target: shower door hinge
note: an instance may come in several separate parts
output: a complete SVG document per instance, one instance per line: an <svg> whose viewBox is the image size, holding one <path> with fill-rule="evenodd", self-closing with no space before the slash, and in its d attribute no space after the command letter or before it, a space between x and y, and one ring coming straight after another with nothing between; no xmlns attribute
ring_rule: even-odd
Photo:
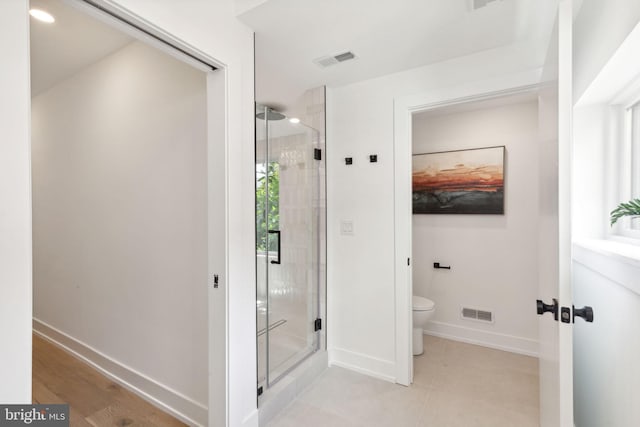
<svg viewBox="0 0 640 427"><path fill-rule="evenodd" d="M322 154L321 149L315 148L314 149L314 159L317 160L322 160Z"/></svg>
<svg viewBox="0 0 640 427"><path fill-rule="evenodd" d="M318 331L322 329L322 320L319 318L314 321L314 331Z"/></svg>
<svg viewBox="0 0 640 427"><path fill-rule="evenodd" d="M257 396L259 396L263 394L263 386L259 386L261 387L258 387L257 392Z"/></svg>

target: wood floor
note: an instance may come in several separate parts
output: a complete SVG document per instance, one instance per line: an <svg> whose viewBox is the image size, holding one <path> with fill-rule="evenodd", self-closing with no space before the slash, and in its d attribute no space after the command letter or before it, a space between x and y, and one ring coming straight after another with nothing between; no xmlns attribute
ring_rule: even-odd
<svg viewBox="0 0 640 427"><path fill-rule="evenodd" d="M181 422L110 380L88 365L56 346L34 334L33 339L33 403L45 404L68 403L70 407L70 426L115 426L119 427L130 426L186 426Z"/></svg>

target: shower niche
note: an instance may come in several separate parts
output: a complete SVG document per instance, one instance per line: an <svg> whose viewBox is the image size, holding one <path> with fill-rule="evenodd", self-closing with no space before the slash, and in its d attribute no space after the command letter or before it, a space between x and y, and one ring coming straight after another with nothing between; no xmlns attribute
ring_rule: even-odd
<svg viewBox="0 0 640 427"><path fill-rule="evenodd" d="M258 377L258 392L267 390L321 348L322 319L320 294L325 274L324 250L325 246L324 159L319 132L265 106L257 104L256 109L255 167L256 201L257 345Z"/></svg>

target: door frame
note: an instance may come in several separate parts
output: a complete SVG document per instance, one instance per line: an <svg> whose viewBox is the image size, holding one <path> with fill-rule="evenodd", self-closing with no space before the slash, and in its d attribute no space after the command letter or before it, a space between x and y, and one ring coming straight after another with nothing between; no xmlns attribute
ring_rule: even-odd
<svg viewBox="0 0 640 427"><path fill-rule="evenodd" d="M536 91L541 87L541 69L536 69L476 82L471 82L452 87L434 89L428 92L400 97L394 99L394 283L395 307L395 382L409 387L413 380L412 329L412 207L411 177L412 165L412 118L413 114L443 107L495 98L527 92Z"/></svg>
<svg viewBox="0 0 640 427"><path fill-rule="evenodd" d="M185 396L181 402L164 395L169 401L158 402L153 396L149 400L158 403L175 417L190 423L201 423L206 416L206 426L227 426L229 422L229 358L228 354L229 342L228 322L229 298L227 289L229 265L229 181L228 177L229 149L229 120L228 116L229 82L226 64L137 15L125 8L115 5L107 0L62 0L68 5L132 37L198 69L206 74L207 158L207 248L208 330L208 364L207 385L208 391L207 408ZM130 386L122 380L125 387Z"/></svg>

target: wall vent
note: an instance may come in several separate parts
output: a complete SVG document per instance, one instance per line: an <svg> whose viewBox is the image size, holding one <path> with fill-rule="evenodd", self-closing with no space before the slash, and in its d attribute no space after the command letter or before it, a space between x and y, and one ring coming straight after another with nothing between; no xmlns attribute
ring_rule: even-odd
<svg viewBox="0 0 640 427"><path fill-rule="evenodd" d="M326 68L330 66L335 65L339 63L357 58L353 52L348 51L330 56L326 56L312 60L315 64L322 68Z"/></svg>
<svg viewBox="0 0 640 427"><path fill-rule="evenodd" d="M461 315L463 319L480 321L484 322L493 323L493 314L491 311L481 310L471 308L463 307L461 311Z"/></svg>

